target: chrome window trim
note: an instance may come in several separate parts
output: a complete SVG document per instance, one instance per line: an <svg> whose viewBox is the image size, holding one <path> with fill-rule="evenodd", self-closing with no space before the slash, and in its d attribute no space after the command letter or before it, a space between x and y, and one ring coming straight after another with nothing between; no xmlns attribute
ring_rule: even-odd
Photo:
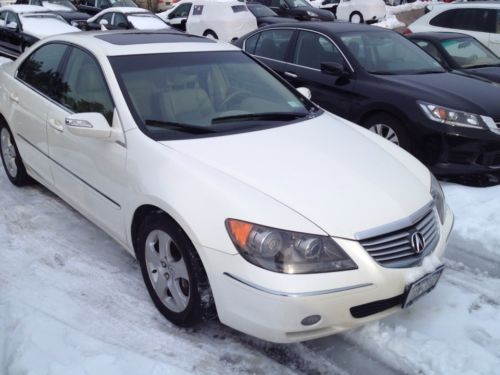
<svg viewBox="0 0 500 375"><path fill-rule="evenodd" d="M332 43L339 51L344 59L347 63L352 73L356 72L355 71L352 65L345 55L341 48L337 44L337 43L328 36L323 33L313 30L306 29L302 28L296 28L282 27L284 28L276 27L271 27L273 28L268 28L264 30L256 30L256 32L250 35L244 40L242 49L246 52L246 41L250 38L257 34L272 30L288 30L297 31L295 30L301 31L310 32L318 34L324 37ZM278 62L292 65L317 71L321 71L318 69L312 68L300 65L294 64L294 63L267 58L268 60L270 60ZM254 54L250 55L255 56L261 58L266 58L266 57L261 56Z"/></svg>
<svg viewBox="0 0 500 375"><path fill-rule="evenodd" d="M362 288L374 285L373 283L368 283L358 284L350 286L325 290L316 291L312 292L302 292L294 293L278 291L266 288L258 285L254 283L235 276L229 273L225 272L222 274L242 284L257 290L265 293L283 297L293 297L291 298L317 296L336 293L350 290Z"/></svg>
<svg viewBox="0 0 500 375"><path fill-rule="evenodd" d="M434 201L432 200L427 204L410 215L406 217L393 222L382 225L377 227L362 231L356 233L354 237L357 241L365 240L370 238L375 237L406 228L413 225L427 213L432 209L434 205Z"/></svg>

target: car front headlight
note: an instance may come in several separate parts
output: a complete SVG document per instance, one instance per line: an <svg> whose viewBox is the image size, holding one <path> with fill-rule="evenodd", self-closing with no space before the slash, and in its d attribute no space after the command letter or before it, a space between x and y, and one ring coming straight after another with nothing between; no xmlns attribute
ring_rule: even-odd
<svg viewBox="0 0 500 375"><path fill-rule="evenodd" d="M317 18L320 16L316 13L314 12L307 10L309 11L306 11L308 16L315 18Z"/></svg>
<svg viewBox="0 0 500 375"><path fill-rule="evenodd" d="M427 117L432 120L441 123L451 126L460 127L465 127L467 128L493 130L492 127L496 128L495 124L493 119L489 117L457 110L452 109L437 105L423 102L419 102L419 105Z"/></svg>
<svg viewBox="0 0 500 375"><path fill-rule="evenodd" d="M430 192L436 206L440 220L442 224L444 223L445 215L445 209L446 205L444 193L438 180L431 173L431 187Z"/></svg>
<svg viewBox="0 0 500 375"><path fill-rule="evenodd" d="M278 229L232 219L227 219L226 226L231 239L239 253L249 262L259 267L275 272L290 274L299 274L333 272L357 269L356 265L334 240L327 236L314 235Z"/></svg>

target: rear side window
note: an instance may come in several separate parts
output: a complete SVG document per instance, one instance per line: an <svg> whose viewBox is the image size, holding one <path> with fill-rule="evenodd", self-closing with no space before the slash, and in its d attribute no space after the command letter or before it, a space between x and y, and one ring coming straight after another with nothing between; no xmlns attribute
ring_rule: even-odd
<svg viewBox="0 0 500 375"><path fill-rule="evenodd" d="M247 7L244 5L236 5L231 7L234 13L236 13L248 11Z"/></svg>
<svg viewBox="0 0 500 375"><path fill-rule="evenodd" d="M256 44L254 54L258 56L281 61L285 61L286 52L293 34L294 30L269 30L261 33L259 38Z"/></svg>
<svg viewBox="0 0 500 375"><path fill-rule="evenodd" d="M104 78L98 64L94 58L84 51L77 48L73 48L67 62L63 77L64 85L64 90L61 101L64 106L76 113L89 112L97 112L103 114L111 125L114 108L113 103Z"/></svg>
<svg viewBox="0 0 500 375"><path fill-rule="evenodd" d="M61 61L68 47L66 45L53 43L46 45L38 49L27 58L21 65L17 74L17 78L23 81L42 93L55 100L59 100L64 87L59 70L58 69Z"/></svg>
<svg viewBox="0 0 500 375"><path fill-rule="evenodd" d="M195 5L193 9L193 15L202 15L204 6L202 5Z"/></svg>
<svg viewBox="0 0 500 375"><path fill-rule="evenodd" d="M439 14L429 22L433 26L456 29L483 32L495 32L496 14L495 10L471 8L472 9L452 9Z"/></svg>

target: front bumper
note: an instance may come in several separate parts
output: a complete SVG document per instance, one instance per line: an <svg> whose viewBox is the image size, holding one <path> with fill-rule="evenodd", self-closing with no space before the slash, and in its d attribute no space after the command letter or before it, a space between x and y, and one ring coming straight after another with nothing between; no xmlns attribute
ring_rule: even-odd
<svg viewBox="0 0 500 375"><path fill-rule="evenodd" d="M380 319L400 310L401 303L393 303L395 298L400 298L408 284L415 280L415 275L422 275L429 272L428 265L410 268L385 268L376 263L357 241L335 238L337 242L359 266L357 270L330 273L299 275L288 275L271 272L257 267L247 262L239 255L231 255L211 249L199 247L209 278L217 308L218 315L221 322L235 329L264 340L280 343L289 343L314 339L357 327L366 323ZM440 239L432 255L436 259L440 259L444 252L453 223L453 216L448 207L445 223L440 228ZM363 317L355 318L351 309L377 301L385 301L387 309L377 310ZM308 326L302 324L303 319L313 315L318 315L322 318L315 324Z"/></svg>

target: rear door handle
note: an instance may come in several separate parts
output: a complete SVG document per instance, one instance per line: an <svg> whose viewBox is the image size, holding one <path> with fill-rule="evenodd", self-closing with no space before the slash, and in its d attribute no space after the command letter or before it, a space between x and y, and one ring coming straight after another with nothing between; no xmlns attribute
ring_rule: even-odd
<svg viewBox="0 0 500 375"><path fill-rule="evenodd" d="M55 119L49 119L48 122L51 127L59 132L63 132L64 131L64 127L62 123Z"/></svg>
<svg viewBox="0 0 500 375"><path fill-rule="evenodd" d="M298 78L298 75L294 73L286 71L284 74L289 77L294 78Z"/></svg>
<svg viewBox="0 0 500 375"><path fill-rule="evenodd" d="M16 102L14 103L19 103L19 97L14 93L10 93L9 97L11 101Z"/></svg>

